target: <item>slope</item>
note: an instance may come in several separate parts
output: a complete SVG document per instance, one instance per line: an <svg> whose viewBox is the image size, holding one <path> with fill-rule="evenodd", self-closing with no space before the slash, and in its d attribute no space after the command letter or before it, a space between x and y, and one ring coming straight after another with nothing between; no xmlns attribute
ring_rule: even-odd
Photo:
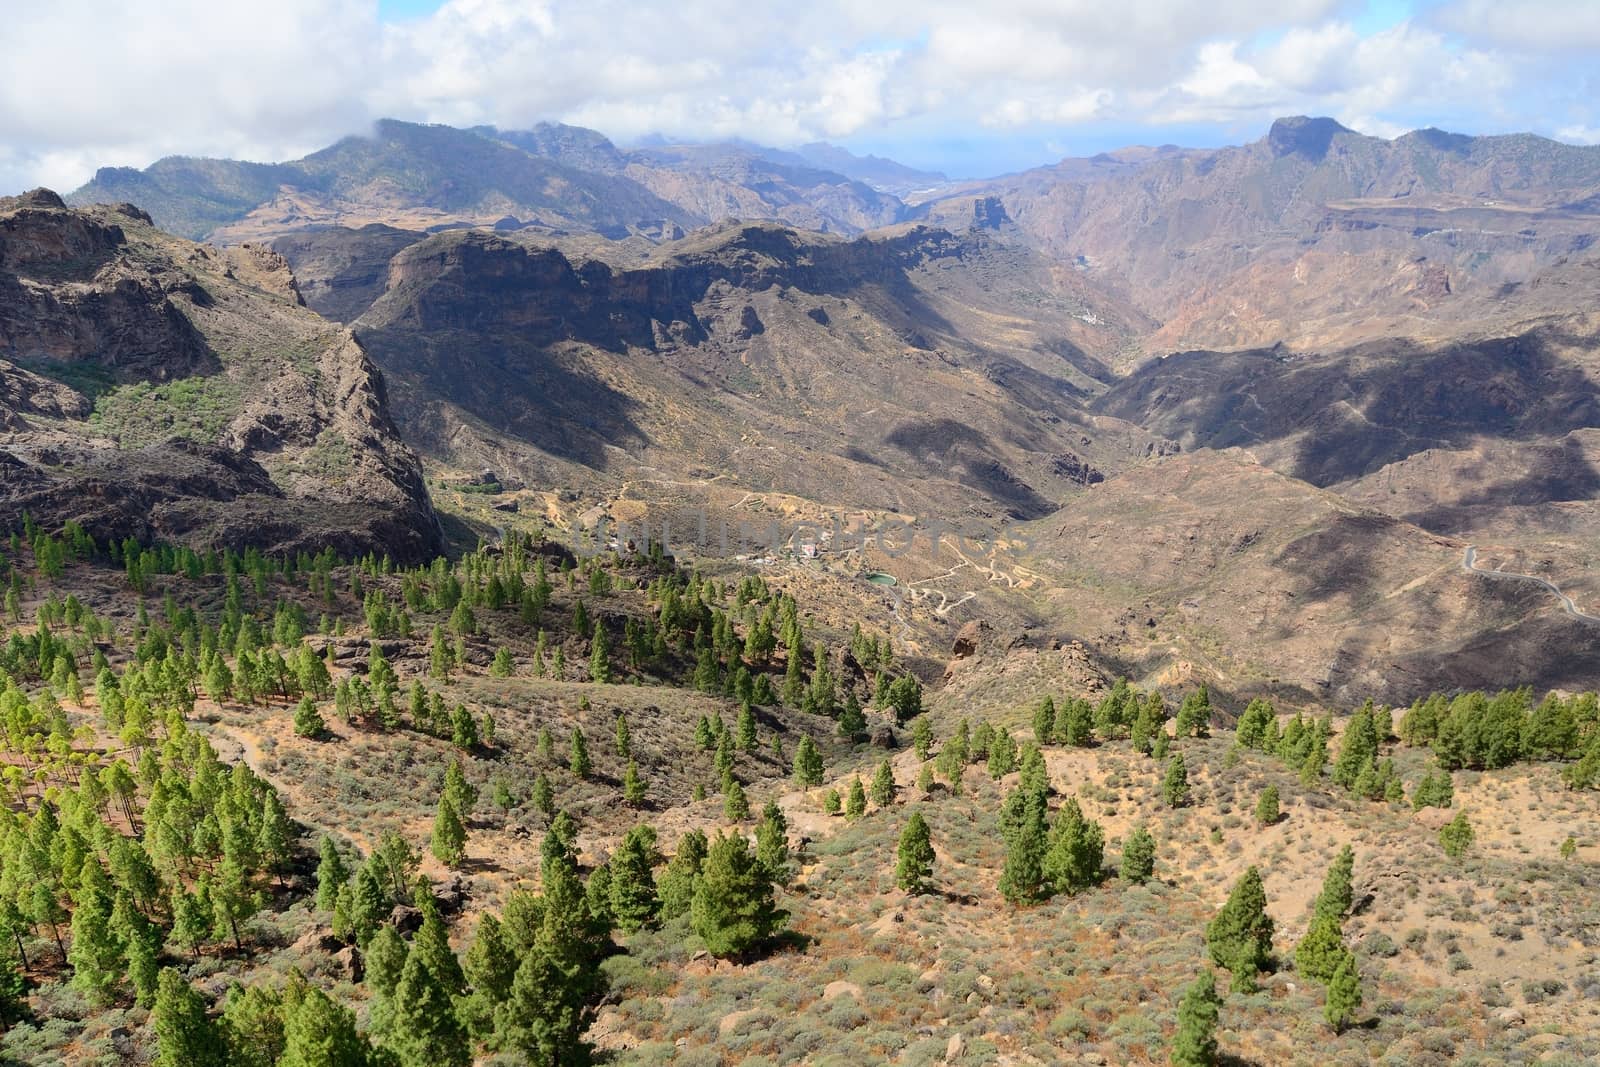
<svg viewBox="0 0 1600 1067"><path fill-rule="evenodd" d="M270 252L249 247L221 252L166 236L136 207L68 210L54 193L39 191L0 201L0 523L17 526L27 512L48 529L74 519L100 540L133 537L218 546L389 552L402 559L425 558L442 545L439 529L417 462L389 421L382 381L355 337L303 308L285 261Z"/></svg>

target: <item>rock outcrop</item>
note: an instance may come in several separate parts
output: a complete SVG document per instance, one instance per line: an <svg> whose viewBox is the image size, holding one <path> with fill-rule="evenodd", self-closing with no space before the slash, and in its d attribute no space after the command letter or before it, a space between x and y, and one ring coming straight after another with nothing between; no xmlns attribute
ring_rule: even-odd
<svg viewBox="0 0 1600 1067"><path fill-rule="evenodd" d="M285 259L267 249L245 248L221 252L160 234L136 207L68 209L56 195L43 190L0 201L0 529L16 528L25 512L47 528L75 520L100 540L125 537L284 552L331 546L345 553L384 552L409 561L437 552L443 539L415 457L394 432L380 375L353 335L304 310Z"/></svg>

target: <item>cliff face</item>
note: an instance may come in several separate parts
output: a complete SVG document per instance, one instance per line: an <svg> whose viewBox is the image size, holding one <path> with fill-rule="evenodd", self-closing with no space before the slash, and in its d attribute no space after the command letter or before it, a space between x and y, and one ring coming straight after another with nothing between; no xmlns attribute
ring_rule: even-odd
<svg viewBox="0 0 1600 1067"><path fill-rule="evenodd" d="M643 465L662 472L662 492L693 489L717 471L733 483L845 506L897 509L973 521L1039 515L1150 445L1141 433L1117 421L1087 417L1081 401L1104 388L1105 369L1094 353L1118 347L1131 328L1093 294L1024 250L982 233L910 225L849 240L766 224L733 224L692 234L649 253L602 260L508 236L477 232L441 233L394 256L383 295L352 325L395 385L397 418L407 439L430 458L462 469L492 468L528 485L613 487Z"/></svg>
<svg viewBox="0 0 1600 1067"><path fill-rule="evenodd" d="M26 511L47 527L75 519L100 539L124 536L283 551L333 546L347 552L380 551L407 559L424 559L443 542L415 457L400 440L389 418L381 379L355 337L303 308L284 259L259 248L221 252L160 234L136 207L68 210L54 194L40 191L0 202L0 512L0 528L16 527Z"/></svg>

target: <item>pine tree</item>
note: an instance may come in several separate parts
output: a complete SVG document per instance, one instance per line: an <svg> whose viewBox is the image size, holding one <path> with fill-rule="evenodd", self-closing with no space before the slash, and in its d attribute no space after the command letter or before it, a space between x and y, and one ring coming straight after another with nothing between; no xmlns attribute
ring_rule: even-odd
<svg viewBox="0 0 1600 1067"><path fill-rule="evenodd" d="M1175 721L1175 732L1178 737L1191 736L1202 738L1209 736L1209 725L1212 712L1207 686L1203 685L1196 692L1188 695L1182 703Z"/></svg>
<svg viewBox="0 0 1600 1067"><path fill-rule="evenodd" d="M898 886L912 895L929 892L933 864L935 857L928 825L920 812L913 811L900 837L898 846L896 877Z"/></svg>
<svg viewBox="0 0 1600 1067"><path fill-rule="evenodd" d="M190 952L196 952L208 937L213 923L208 885L202 880L192 892L174 892L171 940L179 945L187 947Z"/></svg>
<svg viewBox="0 0 1600 1067"><path fill-rule="evenodd" d="M1017 754L1016 744L1007 730L1003 729L995 732L989 745L987 769L992 779L997 781L1009 774L1015 769Z"/></svg>
<svg viewBox="0 0 1600 1067"><path fill-rule="evenodd" d="M1295 948L1295 968L1308 978L1325 983L1330 980L1340 961L1348 952L1344 942L1340 920L1335 914L1318 912L1314 916L1306 934Z"/></svg>
<svg viewBox="0 0 1600 1067"><path fill-rule="evenodd" d="M1185 760L1182 753L1175 753L1171 756L1163 783L1163 800L1171 807L1176 808L1186 806L1190 800L1190 790Z"/></svg>
<svg viewBox="0 0 1600 1067"><path fill-rule="evenodd" d="M542 943L526 955L518 966L508 996L495 1011L496 1044L503 1049L521 1054L526 1063L556 1065L585 1064L590 1061L590 1051L583 1038L591 1013L582 994L586 983L571 967L565 965Z"/></svg>
<svg viewBox="0 0 1600 1067"><path fill-rule="evenodd" d="M1130 729L1130 740L1135 751L1147 755L1151 752L1152 739L1158 729L1163 729L1162 724L1154 718L1148 702L1145 702L1140 708L1134 719Z"/></svg>
<svg viewBox="0 0 1600 1067"><path fill-rule="evenodd" d="M453 758L446 769L442 791L442 796L450 801L459 817L463 819L468 817L477 804L479 792L466 778L465 772L459 759Z"/></svg>
<svg viewBox="0 0 1600 1067"><path fill-rule="evenodd" d="M1042 812L1024 818L1014 833L1008 836L1006 856L999 882L1000 893L1012 904L1021 906L1038 902L1048 896L1043 864L1046 846Z"/></svg>
<svg viewBox="0 0 1600 1067"><path fill-rule="evenodd" d="M541 858L541 870L548 871L554 863L576 869L576 823L566 811L560 811L552 819L545 835L540 844Z"/></svg>
<svg viewBox="0 0 1600 1067"><path fill-rule="evenodd" d="M1562 771L1562 780L1570 790L1583 790L1593 788L1600 783L1600 731L1594 731L1586 749L1580 759Z"/></svg>
<svg viewBox="0 0 1600 1067"><path fill-rule="evenodd" d="M325 735L327 731L326 725L311 695L306 695L300 700L294 713L293 726L296 735L315 740Z"/></svg>
<svg viewBox="0 0 1600 1067"><path fill-rule="evenodd" d="M464 859L467 831L449 796L442 796L439 802L431 838L431 853L442 863L451 868L459 867Z"/></svg>
<svg viewBox="0 0 1600 1067"><path fill-rule="evenodd" d="M364 1067L373 1062L370 1046L357 1030L354 1015L349 1009L337 1004L320 989L308 984L301 993L298 1002L286 1008L283 1024L284 1047L276 1067Z"/></svg>
<svg viewBox="0 0 1600 1067"><path fill-rule="evenodd" d="M914 675L906 674L896 679L887 687L886 698L889 706L894 710L896 722L901 725L921 714L923 709L921 684Z"/></svg>
<svg viewBox="0 0 1600 1067"><path fill-rule="evenodd" d="M580 727L574 726L570 737L568 766L572 774L579 779L587 779L593 768L588 751L585 737Z"/></svg>
<svg viewBox="0 0 1600 1067"><path fill-rule="evenodd" d="M893 770L889 759L885 758L880 763L875 773L871 789L871 797L874 803L881 808L886 807L894 802L896 791L896 785Z"/></svg>
<svg viewBox="0 0 1600 1067"><path fill-rule="evenodd" d="M1349 1026L1362 1003L1362 995L1359 976L1354 955L1345 951L1328 982L1324 1013L1326 1020L1335 1033L1341 1033Z"/></svg>
<svg viewBox="0 0 1600 1067"><path fill-rule="evenodd" d="M798 705L806 691L803 672L803 653L799 635L795 634L787 645L785 678L783 688L783 696L785 704Z"/></svg>
<svg viewBox="0 0 1600 1067"><path fill-rule="evenodd" d="M1327 762L1327 749L1326 738L1320 727L1310 733L1310 744L1299 768L1300 783L1308 788L1316 785L1320 781Z"/></svg>
<svg viewBox="0 0 1600 1067"><path fill-rule="evenodd" d="M1354 856L1352 847L1346 844L1328 869L1320 892L1314 903L1314 913L1318 915L1329 915L1341 922L1350 914L1353 904L1353 876Z"/></svg>
<svg viewBox="0 0 1600 1067"><path fill-rule="evenodd" d="M1266 898L1259 870L1252 865L1235 885L1224 907L1207 927L1207 944L1213 962L1232 973L1232 990L1251 993L1255 988L1255 975L1268 967L1272 948L1273 922L1266 910Z"/></svg>
<svg viewBox="0 0 1600 1067"><path fill-rule="evenodd" d="M730 822L739 822L748 818L750 814L748 800L744 790L738 781L730 776L724 783L724 817Z"/></svg>
<svg viewBox="0 0 1600 1067"><path fill-rule="evenodd" d="M380 864L369 858L360 868L352 885L350 912L351 925L358 945L364 949L377 929L379 922L392 911L392 904L385 886L385 880L380 870Z"/></svg>
<svg viewBox="0 0 1600 1067"><path fill-rule="evenodd" d="M511 677L514 671L514 662L510 650L502 645L496 652L490 664L489 673L492 677L501 678Z"/></svg>
<svg viewBox="0 0 1600 1067"><path fill-rule="evenodd" d="M615 716L614 727L615 747L618 758L625 760L631 759L631 736L626 713L619 709Z"/></svg>
<svg viewBox="0 0 1600 1067"><path fill-rule="evenodd" d="M694 889L708 848L705 836L700 830L691 830L680 839L677 849L661 879L657 883L661 904L660 915L665 921L689 913Z"/></svg>
<svg viewBox="0 0 1600 1067"><path fill-rule="evenodd" d="M847 819L854 821L865 814L867 803L866 793L859 776L853 778L847 794L844 808Z"/></svg>
<svg viewBox="0 0 1600 1067"><path fill-rule="evenodd" d="M1058 813L1050 834L1043 865L1044 878L1050 892L1073 894L1099 883L1103 858L1104 834L1099 824L1086 818L1075 798L1068 798Z"/></svg>
<svg viewBox="0 0 1600 1067"><path fill-rule="evenodd" d="M393 1019L394 1006L393 999L409 955L409 947L394 926L386 923L370 938L365 955L365 981L372 994L370 1021L375 1032L386 1032Z"/></svg>
<svg viewBox="0 0 1600 1067"><path fill-rule="evenodd" d="M275 874L281 887L283 873L288 866L292 857L291 837L292 830L286 813L276 790L268 788L262 801L260 822L256 839L256 850L266 869Z"/></svg>
<svg viewBox="0 0 1600 1067"><path fill-rule="evenodd" d="M175 969L163 968L158 975L157 992L151 1012L151 1018L159 1050L156 1062L161 1067L227 1067L229 1059L227 1046L216 1024L207 1016L205 1000Z"/></svg>
<svg viewBox="0 0 1600 1067"><path fill-rule="evenodd" d="M1041 746L1051 744L1055 739L1056 708L1052 698L1046 695L1035 707L1032 725L1036 743Z"/></svg>
<svg viewBox="0 0 1600 1067"><path fill-rule="evenodd" d="M803 735L796 751L793 769L795 783L803 787L812 787L822 782L824 770L822 758L814 742L809 735Z"/></svg>
<svg viewBox="0 0 1600 1067"><path fill-rule="evenodd" d="M150 1006L157 991L159 966L158 957L161 945L161 932L135 907L132 897L125 891L119 891L111 915L111 932L122 946L127 972L138 1003L146 1007Z"/></svg>
<svg viewBox="0 0 1600 1067"><path fill-rule="evenodd" d="M248 872L238 859L225 855L217 876L211 887L211 896L217 931L220 936L225 929L233 937L236 950L242 951L242 935L240 925L258 912L263 902L250 886Z"/></svg>
<svg viewBox="0 0 1600 1067"><path fill-rule="evenodd" d="M1170 750L1171 744L1171 736L1166 730L1164 724L1158 726L1152 737L1149 753L1152 758L1159 760L1165 760Z"/></svg>
<svg viewBox="0 0 1600 1067"><path fill-rule="evenodd" d="M1247 749L1264 750L1270 725L1277 718L1271 702L1258 698L1249 703L1237 722L1235 737L1238 744Z"/></svg>
<svg viewBox="0 0 1600 1067"><path fill-rule="evenodd" d="M934 740L931 722L927 719L919 717L913 724L912 735L913 748L919 761L926 762L930 757Z"/></svg>
<svg viewBox="0 0 1600 1067"><path fill-rule="evenodd" d="M1449 771L1440 769L1437 775L1430 771L1426 772L1414 791L1413 806L1416 810L1428 807L1450 808L1453 803L1453 781Z"/></svg>
<svg viewBox="0 0 1600 1067"><path fill-rule="evenodd" d="M1463 810L1458 812L1454 819L1439 831L1439 841L1447 855L1454 859L1460 859L1475 841L1475 831L1468 819L1466 812Z"/></svg>
<svg viewBox="0 0 1600 1067"><path fill-rule="evenodd" d="M414 951L409 954L393 996L393 1014L386 1043L397 1057L402 1067L469 1067L472 1058L465 1030L455 1010L450 993L441 978L424 963L421 953Z"/></svg>
<svg viewBox="0 0 1600 1067"><path fill-rule="evenodd" d="M1064 743L1076 747L1087 747L1094 743L1094 721L1093 710L1088 701L1080 698L1069 698L1061 707L1058 714L1056 732L1058 739Z"/></svg>
<svg viewBox="0 0 1600 1067"><path fill-rule="evenodd" d="M247 988L236 983L231 986L224 1001L220 1030L229 1047L230 1063L242 1067L274 1067L284 1050L284 1017L286 1009L296 1003L301 991L296 976L283 991L260 983Z"/></svg>
<svg viewBox="0 0 1600 1067"><path fill-rule="evenodd" d="M611 893L612 871L610 862L595 867L584 885L583 894L584 902L591 928L597 931L604 929L609 933L615 926L611 910Z"/></svg>
<svg viewBox="0 0 1600 1067"><path fill-rule="evenodd" d="M1215 1033L1222 1001L1218 994L1212 974L1207 970L1186 988L1179 1002L1177 1030L1171 1050L1169 1062L1174 1067L1215 1067L1218 1059L1218 1047Z"/></svg>
<svg viewBox="0 0 1600 1067"><path fill-rule="evenodd" d="M1133 884L1143 884L1153 876L1156 847L1154 838L1142 823L1130 833L1124 844L1118 872L1120 878Z"/></svg>
<svg viewBox="0 0 1600 1067"><path fill-rule="evenodd" d="M865 734L867 725L864 713L853 689L849 689L846 693L845 701L838 720L838 734L848 740L855 741Z"/></svg>
<svg viewBox="0 0 1600 1067"><path fill-rule="evenodd" d="M1019 756L1019 777L1018 788L1041 797L1048 797L1052 791L1047 768L1043 755L1039 748L1031 743L1026 743L1021 749Z"/></svg>
<svg viewBox="0 0 1600 1067"><path fill-rule="evenodd" d="M413 939L410 955L419 956L422 963L438 980L448 994L454 997L464 992L466 987L466 978L458 958L450 945L448 931L430 889L424 880L418 886L415 901L424 918Z"/></svg>
<svg viewBox="0 0 1600 1067"><path fill-rule="evenodd" d="M610 912L617 927L625 933L632 933L653 921L659 909L657 886L653 874L653 866L656 861L656 834L652 827L642 825L629 830L611 861Z"/></svg>
<svg viewBox="0 0 1600 1067"><path fill-rule="evenodd" d="M636 762L630 758L625 767L622 785L624 802L628 807L636 809L643 807L645 803L647 791L646 784L639 774Z"/></svg>
<svg viewBox="0 0 1600 1067"><path fill-rule="evenodd" d="M100 885L89 886L87 877L80 887L72 921L72 939L68 960L73 969L72 985L86 994L92 1002L104 1005L110 1002L125 970L125 962L122 945L111 928L112 901L103 887L105 878L96 861L91 858L85 866L97 875Z"/></svg>
<svg viewBox="0 0 1600 1067"><path fill-rule="evenodd" d="M1280 796L1276 785L1269 784L1263 790L1256 805L1254 814L1257 824L1264 827L1274 825L1280 819Z"/></svg>
<svg viewBox="0 0 1600 1067"><path fill-rule="evenodd" d="M531 796L531 801L535 809L547 818L553 817L556 811L553 788L545 774L537 774Z"/></svg>
<svg viewBox="0 0 1600 1067"><path fill-rule="evenodd" d="M590 662L590 679L597 683L609 683L612 678L607 637L604 625L596 624L594 630Z"/></svg>
<svg viewBox="0 0 1600 1067"><path fill-rule="evenodd" d="M693 927L713 955L725 957L741 954L772 937L785 923L788 915L775 907L770 874L751 851L741 835L725 836L719 833L709 846L692 899L691 918Z"/></svg>
<svg viewBox="0 0 1600 1067"><path fill-rule="evenodd" d="M1353 714L1344 731L1338 756L1333 766L1332 777L1336 783L1348 789L1354 788L1362 766L1376 762L1380 740L1371 700Z"/></svg>
<svg viewBox="0 0 1600 1067"><path fill-rule="evenodd" d="M756 829L756 852L758 861L765 867L775 884L784 884L788 879L789 843L787 833L787 821L782 811L775 802L769 800L763 809L762 817Z"/></svg>
<svg viewBox="0 0 1600 1067"><path fill-rule="evenodd" d="M471 1037L481 1040L487 1039L493 1032L495 1007L506 999L509 994L518 962L516 955L507 942L501 922L494 915L485 913L480 920L471 945L463 963L463 971L470 990L469 994L457 1002L458 1014Z"/></svg>

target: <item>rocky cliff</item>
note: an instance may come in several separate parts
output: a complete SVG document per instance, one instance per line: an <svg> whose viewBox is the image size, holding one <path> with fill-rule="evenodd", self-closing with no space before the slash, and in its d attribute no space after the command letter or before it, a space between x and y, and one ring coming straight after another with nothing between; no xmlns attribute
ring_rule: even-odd
<svg viewBox="0 0 1600 1067"><path fill-rule="evenodd" d="M495 468L528 485L615 484L642 463L663 472L662 485L692 486L723 470L735 485L792 493L831 504L908 510L965 520L1039 515L1150 445L1148 438L1117 420L1089 418L1081 402L1103 389L1107 373L1096 353L1115 350L1132 329L1114 309L1025 250L986 235L910 225L848 240L770 225L732 224L691 234L632 266L572 255L539 242L482 232L442 234L404 249L390 263L385 292L353 325L396 385L398 418L408 439L432 458L467 469Z"/></svg>
<svg viewBox="0 0 1600 1067"><path fill-rule="evenodd" d="M217 251L160 234L137 207L68 210L56 195L43 190L0 202L0 528L14 528L26 511L47 527L75 519L100 539L123 536L291 552L331 545L346 552L380 551L407 559L426 558L443 541L416 459L394 432L378 372L354 337L304 308L284 259L257 247Z"/></svg>

